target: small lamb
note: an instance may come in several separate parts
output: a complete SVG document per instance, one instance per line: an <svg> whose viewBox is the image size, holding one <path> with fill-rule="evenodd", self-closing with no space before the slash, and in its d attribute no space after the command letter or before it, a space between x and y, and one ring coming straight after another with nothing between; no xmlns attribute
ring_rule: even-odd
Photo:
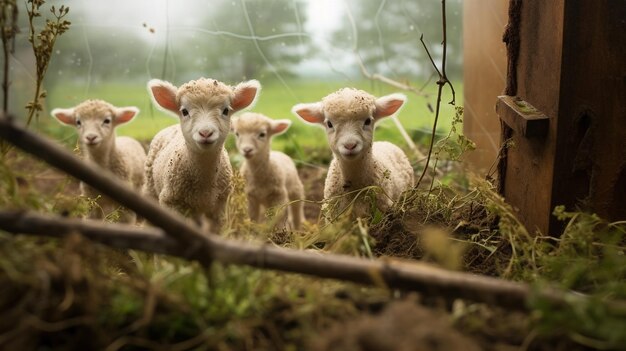
<svg viewBox="0 0 626 351"><path fill-rule="evenodd" d="M51 111L52 116L62 123L76 127L78 131L80 147L84 159L110 171L119 178L130 183L134 188L141 189L144 181L144 165L146 158L146 152L139 142L129 137L115 137L115 127L132 120L140 111L135 107L116 107L102 100L87 100L74 107L65 109L57 108ZM101 197L98 203L101 208L94 208L88 217L100 219L105 215L119 208L118 204L105 197ZM96 198L102 194L81 181L80 186L81 194L90 198ZM137 215L129 211L125 211L120 218L121 222L134 223Z"/></svg>
<svg viewBox="0 0 626 351"><path fill-rule="evenodd" d="M282 223L288 222L293 229L299 229L304 219L303 208L304 188L294 163L290 157L280 151L271 151L271 138L286 131L291 126L291 121L286 119L278 120L273 120L261 114L255 113L245 113L233 120L232 129L236 137L237 150L246 158L241 167L241 172L246 181L246 191L248 202L250 218L254 221L260 221L261 207L266 209L292 202L287 213L284 213Z"/></svg>
<svg viewBox="0 0 626 351"><path fill-rule="evenodd" d="M168 82L154 79L148 83L148 88L156 104L165 111L179 118L181 124L168 127L160 131L151 142L145 169L146 177L144 193L157 199L161 204L193 219L205 229L219 231L227 200L232 190L231 178L232 170L227 153L223 146L230 129L231 115L253 103L261 87L259 82L255 80L244 82L232 87L213 79L201 78L184 84L178 88Z"/></svg>
<svg viewBox="0 0 626 351"><path fill-rule="evenodd" d="M414 179L414 173L408 158L400 148L388 142L373 142L374 125L378 120L396 113L404 104L406 97L401 94L393 94L377 98L361 90L345 88L326 96L321 102L294 105L292 112L309 123L321 125L325 128L330 146L334 156L329 168L324 187L324 195L325 201L350 192L353 196L340 196L338 208L343 209L353 200L357 190L370 186L379 186L385 192L377 197L377 206L382 211L389 209L393 202L399 198L402 192L412 187ZM367 204L361 203L355 209L355 215L367 215Z"/></svg>

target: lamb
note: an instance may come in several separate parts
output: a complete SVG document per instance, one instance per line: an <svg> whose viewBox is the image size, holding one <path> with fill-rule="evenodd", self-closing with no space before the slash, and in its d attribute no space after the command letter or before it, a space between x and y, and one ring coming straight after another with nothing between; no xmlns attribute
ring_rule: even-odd
<svg viewBox="0 0 626 351"><path fill-rule="evenodd" d="M254 221L260 221L261 208L270 208L291 202L288 211L283 211L278 223L290 225L293 229L299 229L304 219L303 208L304 188L294 163L290 157L280 151L271 151L271 138L286 131L292 125L289 119L273 120L268 117L258 113L245 113L233 120L232 129L236 137L237 150L247 159L243 162L240 170L246 181L246 191L248 202L250 218Z"/></svg>
<svg viewBox="0 0 626 351"><path fill-rule="evenodd" d="M324 200L334 199L338 201L338 209L343 210L353 201L358 190L370 186L378 186L384 191L384 196L377 196L376 205L382 211L389 209L400 196L402 192L412 187L414 180L414 173L408 158L400 148L390 142L373 142L374 125L381 119L394 114L400 109L406 100L403 94L393 94L377 98L361 90L350 88L344 88L327 96L320 102L294 105L292 112L307 122L323 126L326 131L329 144L334 156L329 167L324 189ZM353 213L358 216L368 215L369 206L362 201L356 203Z"/></svg>
<svg viewBox="0 0 626 351"><path fill-rule="evenodd" d="M251 105L255 100L261 87L259 82L255 80L244 82L232 87L213 79L201 78L184 84L178 88L168 82L154 79L148 83L148 88L156 104L165 111L179 118L181 124L168 127L160 131L154 138L150 146L145 170L146 178L144 193L158 200L160 204L193 219L205 230L216 231L220 229L227 201L232 189L231 179L232 170L227 153L223 145L230 129L232 114Z"/></svg>
<svg viewBox="0 0 626 351"><path fill-rule="evenodd" d="M65 109L57 108L51 111L52 116L62 123L76 127L78 131L80 148L85 160L96 164L101 167L109 170L117 177L129 183L137 189L141 189L144 181L144 165L146 157L145 150L139 142L129 137L115 137L115 127L132 120L140 111L135 107L116 107L102 100L87 100L74 107ZM104 197L96 190L81 181L80 186L81 195L94 199L100 196L98 203L101 208L94 208L87 217L101 219L116 209L120 206L108 198ZM123 211L119 221L134 223L137 215L129 211Z"/></svg>

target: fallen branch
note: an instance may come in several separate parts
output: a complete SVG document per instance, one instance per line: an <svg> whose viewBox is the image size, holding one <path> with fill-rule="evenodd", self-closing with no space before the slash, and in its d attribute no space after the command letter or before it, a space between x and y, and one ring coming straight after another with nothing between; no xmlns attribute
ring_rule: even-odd
<svg viewBox="0 0 626 351"><path fill-rule="evenodd" d="M347 256L314 253L284 249L266 245L262 246L220 239L206 243L210 245L216 245L214 259L222 263L242 264L254 267L272 269L370 285L375 285L390 288L419 291L425 294L451 299L462 298L517 309L524 309L532 291L527 285L488 277L449 271L425 264L390 259L386 260L368 260ZM0 211L0 228L8 232L61 238L70 234L79 233L92 240L112 247L139 250L170 255L198 261L205 266L210 265L211 260L198 251L191 252L159 228L141 228L118 224L108 224L94 221L62 218L25 211ZM555 295L554 299L558 301L563 300Z"/></svg>
<svg viewBox="0 0 626 351"><path fill-rule="evenodd" d="M0 137L57 168L81 180L161 228L138 229L134 227L51 217L27 212L2 212L0 219L0 228L14 233L59 236L74 232L78 232L96 241L119 248L131 248L169 254L199 261L202 265L208 265L213 261L303 274L395 289L411 290L452 299L461 298L517 309L526 309L532 292L528 285L488 277L449 271L413 262L390 259L370 260L346 256L319 254L269 246L260 246L238 241L228 240L204 233L177 214L159 206L154 200L142 196L100 167L83 162L71 153L48 139L15 124L12 119L2 116L0 120ZM556 303L562 304L573 295L544 288L539 295Z"/></svg>
<svg viewBox="0 0 626 351"><path fill-rule="evenodd" d="M0 137L16 146L62 171L86 183L117 202L132 210L155 225L165 230L168 234L180 242L185 243L190 251L199 250L210 251L211 247L205 246L205 242L198 239L205 236L199 228L191 225L181 216L140 195L128 185L120 181L111 173L107 170L84 162L58 144L48 139L15 124L11 117L0 117ZM205 253L210 256L210 252Z"/></svg>

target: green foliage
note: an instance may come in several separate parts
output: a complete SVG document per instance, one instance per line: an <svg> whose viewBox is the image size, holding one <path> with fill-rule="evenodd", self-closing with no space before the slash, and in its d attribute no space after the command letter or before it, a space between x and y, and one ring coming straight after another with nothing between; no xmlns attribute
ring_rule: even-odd
<svg viewBox="0 0 626 351"><path fill-rule="evenodd" d="M26 106L28 113L27 124L31 123L33 117L37 117L39 112L43 111L43 105L41 101L45 99L47 95L46 91L41 89L52 55L55 43L58 37L68 30L71 22L63 19L69 12L69 7L62 6L57 10L54 5L49 9L55 19L54 20L46 19L45 25L43 29L37 33L34 22L36 18L41 17L40 7L45 4L45 0L28 0L27 12L29 21L29 33L28 40L31 44L35 58L36 66L36 88L33 100L29 102Z"/></svg>

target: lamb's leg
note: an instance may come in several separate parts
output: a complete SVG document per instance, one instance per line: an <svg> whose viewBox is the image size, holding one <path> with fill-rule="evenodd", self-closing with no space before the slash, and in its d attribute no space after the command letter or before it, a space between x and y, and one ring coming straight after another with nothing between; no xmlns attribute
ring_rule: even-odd
<svg viewBox="0 0 626 351"><path fill-rule="evenodd" d="M304 211L304 188L301 182L298 181L296 185L292 187L289 192L289 201L291 201L290 210L290 219L293 229L300 229L301 225L305 220Z"/></svg>
<svg viewBox="0 0 626 351"><path fill-rule="evenodd" d="M304 220L303 201L299 200L295 200L290 206L291 214L291 220L293 228L294 229L300 229L301 225Z"/></svg>
<svg viewBox="0 0 626 351"><path fill-rule="evenodd" d="M255 199L249 196L248 201L248 212L251 220L255 222L259 222L260 220L260 209L261 205L260 202Z"/></svg>
<svg viewBox="0 0 626 351"><path fill-rule="evenodd" d="M280 191L277 195L270 197L268 202L270 207L272 207L276 210L276 214L274 217L275 226L281 228L288 227L288 206L285 205L290 201L288 195L286 191Z"/></svg>

